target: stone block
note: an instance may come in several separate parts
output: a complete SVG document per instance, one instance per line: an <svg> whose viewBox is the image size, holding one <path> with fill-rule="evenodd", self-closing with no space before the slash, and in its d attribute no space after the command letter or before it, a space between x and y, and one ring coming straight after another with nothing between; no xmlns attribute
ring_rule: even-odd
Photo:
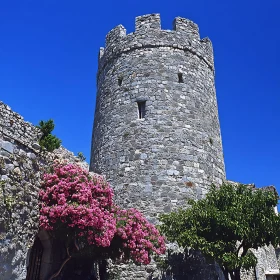
<svg viewBox="0 0 280 280"><path fill-rule="evenodd" d="M7 151L8 153L12 154L14 149L14 145L12 143L7 141L3 141L1 146L3 150Z"/></svg>

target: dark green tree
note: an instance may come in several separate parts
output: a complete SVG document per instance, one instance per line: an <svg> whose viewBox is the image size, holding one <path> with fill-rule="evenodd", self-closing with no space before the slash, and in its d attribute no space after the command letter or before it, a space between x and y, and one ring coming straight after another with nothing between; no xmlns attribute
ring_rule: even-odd
<svg viewBox="0 0 280 280"><path fill-rule="evenodd" d="M60 147L61 143L61 140L54 135L51 134L55 126L54 123L55 122L51 119L47 121L40 121L38 126L37 127L41 129L42 135L41 139L39 141L40 146L45 148L47 151L51 152Z"/></svg>
<svg viewBox="0 0 280 280"><path fill-rule="evenodd" d="M85 161L86 159L86 158L82 152L78 152L77 156L80 160L81 161Z"/></svg>
<svg viewBox="0 0 280 280"><path fill-rule="evenodd" d="M240 270L243 269L247 270L256 266L257 262L256 258L250 249L256 249L265 245L277 245L279 240L279 218L274 209L278 201L278 196L276 191L271 190L257 189L244 185L225 184L220 187L213 186L205 198L198 201L190 200L188 208L167 214L162 215L160 219L162 223L161 230L166 236L168 240L173 242L177 241L180 246L200 250L205 257L210 261L216 261L220 266L226 279L240 280Z"/></svg>

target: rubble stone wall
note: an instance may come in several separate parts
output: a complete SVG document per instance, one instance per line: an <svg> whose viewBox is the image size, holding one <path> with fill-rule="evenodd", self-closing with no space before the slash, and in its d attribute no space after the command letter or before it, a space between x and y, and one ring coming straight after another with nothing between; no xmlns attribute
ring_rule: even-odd
<svg viewBox="0 0 280 280"><path fill-rule="evenodd" d="M214 80L213 50L211 42L208 38L200 39L197 25L188 19L175 18L173 30L161 30L160 25L160 18L158 14L136 17L136 27L135 32L127 35L123 26L118 26L108 33L106 40L106 47L100 51L99 65L97 81L97 94L92 145L91 170L104 175L114 188L118 203L126 207L135 207L141 210L151 222L155 222L159 213L168 212L177 207L184 205L187 198L200 199L206 194L212 183L221 184L225 177L224 163ZM145 118L139 118L139 104L145 103Z"/></svg>
<svg viewBox="0 0 280 280"><path fill-rule="evenodd" d="M53 153L42 152L38 143L40 136L40 130L31 124L27 122L18 114L14 112L4 103L0 102L0 214L0 275L1 280L21 280L26 279L28 260L28 253L34 242L35 237L38 233L38 220L39 216L38 193L40 189L42 175L49 167L53 160L58 159L63 159L72 162L77 162L78 160L72 153L63 148L59 148ZM85 162L82 167L89 168Z"/></svg>
<svg viewBox="0 0 280 280"><path fill-rule="evenodd" d="M213 51L211 42L208 38L200 39L198 26L188 19L176 18L173 24L173 30L162 30L158 14L136 17L135 32L128 34L123 26L119 25L107 34L105 48L100 48L97 81L97 96L92 143L91 170L104 175L114 188L116 202L123 207L134 207L143 212L150 222L157 223L158 214L173 210L185 204L187 198L199 199L204 197L212 183L221 184L225 177L224 163L214 79ZM122 270L121 279L148 279L148 277L161 277L150 267L142 268L131 266ZM144 118L139 112L139 106L144 105ZM196 276L204 279L202 274Z"/></svg>

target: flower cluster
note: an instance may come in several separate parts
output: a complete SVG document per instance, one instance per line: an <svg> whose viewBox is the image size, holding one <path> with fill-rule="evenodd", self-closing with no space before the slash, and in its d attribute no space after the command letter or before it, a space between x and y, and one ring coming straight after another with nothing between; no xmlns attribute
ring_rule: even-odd
<svg viewBox="0 0 280 280"><path fill-rule="evenodd" d="M40 213L40 226L47 230L56 230L59 228L71 228L79 236L85 236L89 244L106 247L110 245L110 242L114 235L116 230L116 219L111 211L113 192L108 183L100 176L90 176L88 172L77 166L72 164L66 165L58 165L54 166L54 172L50 174L44 174L43 190L40 191L39 196L42 202Z"/></svg>
<svg viewBox="0 0 280 280"><path fill-rule="evenodd" d="M110 247L112 240L116 237L120 238L121 242L119 250L125 250L129 257L137 263L149 264L151 253L161 254L165 252L165 247L164 239L159 233L155 226L148 222L140 212L134 209L123 210L113 204L113 191L103 177L98 175L90 175L89 172L74 164L54 164L52 172L44 175L43 180L42 189L39 194L41 202L40 215L40 227L49 231L59 231L65 232L68 236L72 234L73 238L80 238L87 241L87 244L98 247Z"/></svg>
<svg viewBox="0 0 280 280"><path fill-rule="evenodd" d="M117 234L123 241L123 246L128 249L130 253L130 257L137 263L149 264L151 260L150 255L153 251L157 254L164 254L165 250L165 241L164 237L160 236L159 232L153 224L149 223L145 217L138 210L134 209L122 210L124 209L116 209L117 229Z"/></svg>

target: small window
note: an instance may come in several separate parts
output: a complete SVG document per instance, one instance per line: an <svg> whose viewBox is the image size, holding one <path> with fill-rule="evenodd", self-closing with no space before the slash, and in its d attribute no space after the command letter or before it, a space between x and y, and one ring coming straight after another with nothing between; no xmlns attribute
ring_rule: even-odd
<svg viewBox="0 0 280 280"><path fill-rule="evenodd" d="M121 86L123 81L123 77L119 77L118 80L118 86Z"/></svg>
<svg viewBox="0 0 280 280"><path fill-rule="evenodd" d="M183 83L183 74L182 73L178 73L178 81L179 83Z"/></svg>
<svg viewBox="0 0 280 280"><path fill-rule="evenodd" d="M138 103L138 107L139 119L141 119L145 118L146 108L145 109L146 105L146 101L142 101L140 102L136 102Z"/></svg>

